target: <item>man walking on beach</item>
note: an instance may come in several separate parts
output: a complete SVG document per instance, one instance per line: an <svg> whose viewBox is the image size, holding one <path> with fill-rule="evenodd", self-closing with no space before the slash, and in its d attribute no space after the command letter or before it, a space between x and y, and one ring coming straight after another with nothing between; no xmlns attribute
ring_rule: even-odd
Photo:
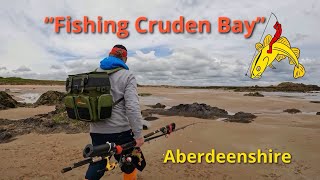
<svg viewBox="0 0 320 180"><path fill-rule="evenodd" d="M107 142L112 142L120 145L135 140L137 148L143 145L144 141L142 134L142 120L138 96L137 89L137 83L135 78L126 64L127 60L127 49L122 45L115 45L109 54L109 56L103 59L100 63L100 68L96 71L101 72L105 70L110 70L118 68L122 68L121 69L110 75L111 93L115 101L120 100L113 108L111 117L104 121L94 122L90 123L90 134L93 146L104 144ZM104 175L104 171L100 171L106 168L106 161L102 161L100 162L90 164L85 176L86 179L91 180L98 180ZM135 169L130 173L124 173L124 179L129 179L131 180L136 179L137 173L137 169ZM115 157L119 162L120 156L115 155ZM130 151L125 153L131 153Z"/></svg>

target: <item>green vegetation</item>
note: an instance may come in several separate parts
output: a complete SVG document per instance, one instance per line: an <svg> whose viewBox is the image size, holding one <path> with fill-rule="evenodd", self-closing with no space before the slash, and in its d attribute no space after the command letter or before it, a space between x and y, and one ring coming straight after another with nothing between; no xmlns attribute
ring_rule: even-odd
<svg viewBox="0 0 320 180"><path fill-rule="evenodd" d="M84 127L88 126L88 124L84 122L79 121L71 119L68 118L66 112L65 113L64 109L61 109L57 111L56 114L53 115L51 119L52 119L52 121L56 124L68 124L74 127Z"/></svg>
<svg viewBox="0 0 320 180"><path fill-rule="evenodd" d="M65 83L65 81L47 80L41 80L29 79L25 79L18 77L11 77L3 78L5 77L0 77L0 85L64 85Z"/></svg>

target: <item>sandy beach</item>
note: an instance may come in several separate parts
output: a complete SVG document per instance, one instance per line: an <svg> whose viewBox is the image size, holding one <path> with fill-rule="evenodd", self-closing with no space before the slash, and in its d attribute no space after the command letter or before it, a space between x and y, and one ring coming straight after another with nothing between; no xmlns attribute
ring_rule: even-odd
<svg viewBox="0 0 320 180"><path fill-rule="evenodd" d="M320 179L320 168L319 164L320 158L319 150L320 146L320 116L315 114L320 110L320 103L310 103L310 99L287 97L268 94L264 97L252 97L244 96L245 92L236 92L223 90L170 88L158 87L139 87L139 93L151 93L152 95L140 99L142 109L146 109L147 105L151 105L159 102L169 107L177 105L181 103L190 104L194 102L203 103L225 109L231 114L241 111L255 114L257 118L251 123L233 123L214 120L208 120L189 117L155 115L160 119L151 122L151 129L143 131L145 134L174 121L178 127L195 122L202 122L172 134L167 138L161 138L145 144L142 148L147 161L147 167L137 178L146 180L153 179L221 179L225 180L234 179ZM71 134L60 133L56 134L39 134L31 133L25 135L17 136L15 140L7 143L0 144L0 179L83 179L87 167L82 167L64 174L59 173L62 168L82 159L82 150L86 144L91 143L87 133ZM289 152L292 156L292 162L288 164L281 163L275 164L208 164L204 162L197 164L186 163L182 164L163 163L164 154L169 150L174 150L179 149L184 152L210 152L212 148L220 152L253 152L259 149L266 151L270 149L279 152ZM33 116L37 114L43 114L54 110L54 106L40 106L34 109L19 108L0 111L0 118L14 120ZM8 86L1 85L0 89L19 89L11 95L17 96L24 93L35 92L40 94L50 90L65 91L63 86ZM121 170L117 169L111 172L107 172L103 179L121 179ZM303 113L291 114L282 111L291 108L299 109Z"/></svg>

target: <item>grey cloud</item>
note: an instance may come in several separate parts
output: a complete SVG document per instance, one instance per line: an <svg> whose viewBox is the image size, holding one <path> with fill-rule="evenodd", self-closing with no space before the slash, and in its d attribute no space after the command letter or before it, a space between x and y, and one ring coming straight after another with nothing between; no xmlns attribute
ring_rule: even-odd
<svg viewBox="0 0 320 180"><path fill-rule="evenodd" d="M73 60L71 61L66 61L64 64L64 66L68 69L68 73L71 74L81 73L86 72L93 71L97 68L99 67L99 60Z"/></svg>
<svg viewBox="0 0 320 180"><path fill-rule="evenodd" d="M307 8L303 11L306 15L315 16L319 17L318 9L320 9L316 6L318 5L319 7L319 4L317 0L314 0L311 5L311 6Z"/></svg>
<svg viewBox="0 0 320 180"><path fill-rule="evenodd" d="M24 65L21 66L15 70L12 71L16 73L23 72L28 72L32 71L30 68Z"/></svg>
<svg viewBox="0 0 320 180"><path fill-rule="evenodd" d="M3 66L0 66L0 71L7 70L7 68Z"/></svg>
<svg viewBox="0 0 320 180"><path fill-rule="evenodd" d="M62 69L62 66L58 65L52 65L51 64L50 69L58 70Z"/></svg>
<svg viewBox="0 0 320 180"><path fill-rule="evenodd" d="M37 79L39 78L49 80L64 80L66 79L68 75L65 71L61 70L58 70L58 72L51 73L41 74L36 75L35 78Z"/></svg>
<svg viewBox="0 0 320 180"><path fill-rule="evenodd" d="M308 37L308 35L299 33L295 34L295 35L292 40L292 42L297 42L302 41Z"/></svg>
<svg viewBox="0 0 320 180"><path fill-rule="evenodd" d="M64 71L60 71L52 73L51 72L47 73L38 73L30 71L18 72L10 71L12 72L4 72L0 71L0 76L3 77L19 77L29 79L35 79L52 80L65 80L67 76L67 73Z"/></svg>
<svg viewBox="0 0 320 180"><path fill-rule="evenodd" d="M199 85L199 83L203 85L222 84L226 82L224 77L235 78L239 77L238 73L245 70L243 63L236 63L229 61L225 59L219 59L214 57L214 54L211 53L207 54L207 52L203 50L192 48L190 49L186 48L182 49L176 50L175 49L173 54L164 58L157 58L151 62L153 63L145 62L144 58L135 57L134 63L129 64L131 69L137 76L138 81L142 84L155 82L153 81L158 79L157 84L173 84L171 83L182 85ZM158 68L158 69L153 71L153 67L161 67L162 63L166 65L165 69ZM149 71L145 71L146 68Z"/></svg>

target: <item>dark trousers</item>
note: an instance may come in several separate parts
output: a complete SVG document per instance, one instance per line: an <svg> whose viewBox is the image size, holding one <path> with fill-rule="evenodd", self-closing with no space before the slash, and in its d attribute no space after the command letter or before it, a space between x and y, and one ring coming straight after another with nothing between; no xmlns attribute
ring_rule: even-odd
<svg viewBox="0 0 320 180"><path fill-rule="evenodd" d="M130 142L134 140L132 131L131 130L120 133L109 134L105 134L91 133L90 134L92 140L92 143L94 146L104 144L107 142L112 142L118 145L124 144L128 142ZM106 168L106 160L102 160L102 161L95 163L90 164L86 173L85 178L91 180L98 180L104 175L104 171L102 172L97 172ZM119 155L115 155L115 159L119 161L120 160L120 156ZM130 153L130 149L129 152L123 152L124 154L126 153Z"/></svg>

